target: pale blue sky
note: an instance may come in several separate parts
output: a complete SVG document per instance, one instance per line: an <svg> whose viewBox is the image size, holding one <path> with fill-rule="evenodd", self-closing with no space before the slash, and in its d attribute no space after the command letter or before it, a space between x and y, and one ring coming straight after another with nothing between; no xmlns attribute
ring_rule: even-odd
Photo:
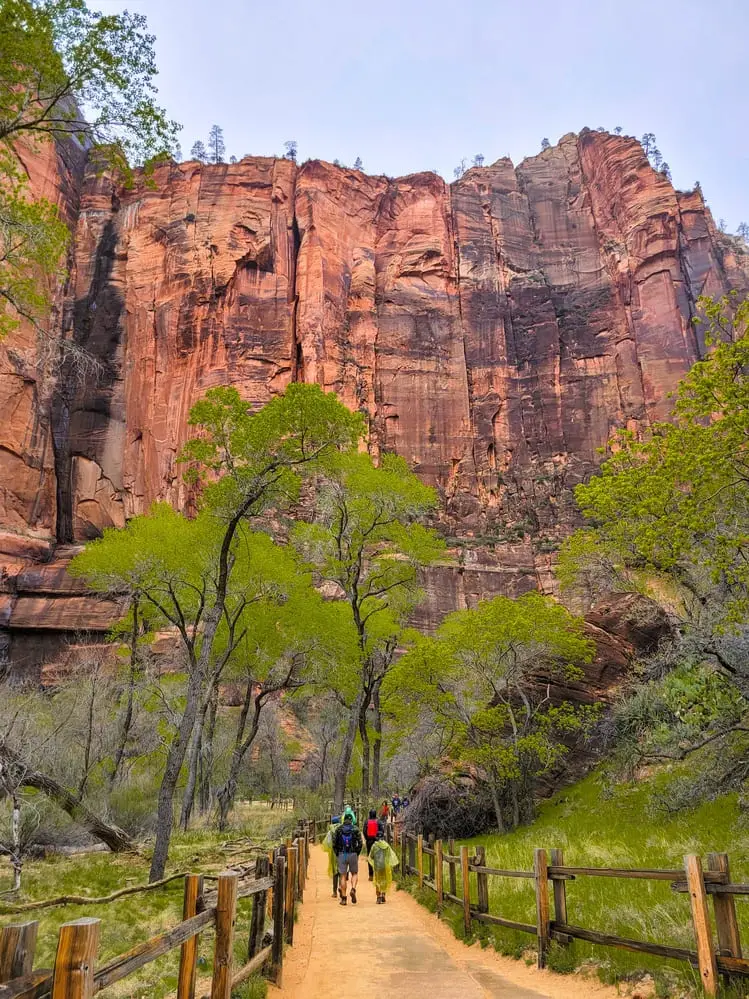
<svg viewBox="0 0 749 999"><path fill-rule="evenodd" d="M460 159L482 152L488 162L507 154L516 162L539 151L543 136L554 142L563 134L587 126L623 127L626 134L654 133L678 187L690 187L698 178L717 219L724 216L731 230L749 215L749 0L406 0L364 4L344 0L133 0L91 0L92 7L109 10L125 7L145 13L157 38L160 100L184 127L181 137L183 154L217 122L224 130L228 154L281 154L284 140L297 139L300 159L318 157L350 164L360 155L367 172L395 175L435 168L448 180Z"/></svg>

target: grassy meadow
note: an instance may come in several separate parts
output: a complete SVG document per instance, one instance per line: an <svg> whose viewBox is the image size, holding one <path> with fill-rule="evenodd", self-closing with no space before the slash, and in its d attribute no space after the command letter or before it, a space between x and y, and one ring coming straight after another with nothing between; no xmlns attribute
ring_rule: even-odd
<svg viewBox="0 0 749 999"><path fill-rule="evenodd" d="M22 892L18 900L0 896L0 925L30 919L40 920L35 967L52 967L60 924L86 916L101 919L101 941L98 964L103 964L149 938L176 925L182 918L183 884L181 878L152 891L131 895L103 905L70 905L17 914L8 911L11 905L69 894L103 897L127 886L147 883L150 860L145 852L139 856L104 853L81 854L72 857L52 856L43 860L27 861L24 867ZM294 812L273 810L260 804L238 807L238 824L226 833L200 828L173 836L167 875L182 871L213 875L252 857L252 846L274 846L291 831L295 822ZM130 977L99 994L110 999L158 999L176 992L179 951L178 947ZM252 899L240 900L235 955L239 965L245 961ZM206 929L199 938L199 981L212 974L213 932ZM258 999L266 993L263 982L250 982L237 990L236 999ZM10 881L10 868L0 861L0 893ZM205 889L216 887L208 882Z"/></svg>
<svg viewBox="0 0 749 999"><path fill-rule="evenodd" d="M532 870L534 848L562 848L567 866L650 868L680 868L686 853L728 852L733 881L749 882L749 825L735 795L723 797L694 809L668 814L662 809L672 775L665 773L634 784L609 784L600 773L593 773L581 782L558 793L540 807L536 821L509 834L480 836L468 843L486 847L487 865L503 869ZM673 893L668 882L581 877L567 883L568 920L572 925L695 950L688 895ZM686 964L576 941L566 948L553 944L548 966L565 973L582 968L608 982L635 981L652 974L657 996L678 996L698 991L698 975ZM489 877L490 912L518 921L535 924L534 884L529 880ZM476 937L505 954L531 959L536 939L520 932L474 924ZM735 899L746 953L749 949L749 899ZM450 905L445 915L458 935L462 935L462 911ZM435 903L434 893L426 888L420 898L432 909Z"/></svg>

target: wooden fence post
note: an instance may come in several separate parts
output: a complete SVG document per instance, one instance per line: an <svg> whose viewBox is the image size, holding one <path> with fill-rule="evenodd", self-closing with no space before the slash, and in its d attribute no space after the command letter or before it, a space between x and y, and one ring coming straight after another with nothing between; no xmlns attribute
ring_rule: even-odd
<svg viewBox="0 0 749 999"><path fill-rule="evenodd" d="M248 945L248 960L252 959L262 948L262 942L264 934L267 899L267 892L261 892L252 897L252 911ZM269 872L269 862L267 856L259 856L256 861L256 881L267 877Z"/></svg>
<svg viewBox="0 0 749 999"><path fill-rule="evenodd" d="M469 866L468 846L460 846L460 856L462 880L464 926L466 937L470 937L471 931L470 892Z"/></svg>
<svg viewBox="0 0 749 999"><path fill-rule="evenodd" d="M457 874L455 861L449 861L449 893L457 897ZM456 854L456 845L454 839L450 838L448 842L448 846L449 854L454 857Z"/></svg>
<svg viewBox="0 0 749 999"><path fill-rule="evenodd" d="M547 855L545 849L535 849L534 854L534 872L536 903L537 944L539 969L543 969L546 965L546 958L549 941L549 914L550 916Z"/></svg>
<svg viewBox="0 0 749 999"><path fill-rule="evenodd" d="M554 902L554 917L556 922L565 924L568 923L566 889L566 880L555 877L552 881ZM560 848L555 848L550 851L551 866L564 866L564 861L563 850ZM567 944L571 943L572 938L565 935L563 936L559 935L558 940L562 943Z"/></svg>
<svg viewBox="0 0 749 999"><path fill-rule="evenodd" d="M703 988L707 996L717 996L718 978L716 958L713 945L706 892L701 861L698 855L686 855L684 860L691 905L692 917L697 949L699 972Z"/></svg>
<svg viewBox="0 0 749 999"><path fill-rule="evenodd" d="M297 863L296 876L296 892L295 896L298 901L303 901L303 894L305 879L305 857L304 840L298 837L295 842L297 853L296 859Z"/></svg>
<svg viewBox="0 0 749 999"><path fill-rule="evenodd" d="M23 976L31 974L32 970L38 929L38 921L32 921L24 923L12 924L0 928L0 983L4 983Z"/></svg>
<svg viewBox="0 0 749 999"><path fill-rule="evenodd" d="M423 888L424 877L423 870L423 836L420 832L417 837L416 852L416 861L418 880L418 884L419 890Z"/></svg>
<svg viewBox="0 0 749 999"><path fill-rule="evenodd" d="M51 999L90 999L94 994L94 967L100 940L100 920L93 918L82 918L60 926L51 995Z"/></svg>
<svg viewBox="0 0 749 999"><path fill-rule="evenodd" d="M416 838L408 838L409 862L410 873L414 874L417 873L416 864Z"/></svg>
<svg viewBox="0 0 749 999"><path fill-rule="evenodd" d="M401 855L401 875L404 877L408 875L408 842L405 827L401 831L400 849Z"/></svg>
<svg viewBox="0 0 749 999"><path fill-rule="evenodd" d="M433 883L435 876L435 857L433 853L428 855L429 878ZM433 851L436 840L434 833L430 833L428 838L429 846Z"/></svg>
<svg viewBox="0 0 749 999"><path fill-rule="evenodd" d="M286 899L286 941L289 945L293 943L295 909L296 899L297 863L297 847L292 847L287 849L287 859L288 865L286 879L287 884Z"/></svg>
<svg viewBox="0 0 749 999"><path fill-rule="evenodd" d="M444 903L443 882L443 858L442 839L435 841L435 883L437 898L437 913L438 917L441 915Z"/></svg>
<svg viewBox="0 0 749 999"><path fill-rule="evenodd" d="M720 955L738 958L742 958L742 952L739 928L736 912L734 896L715 892L712 896L718 941L718 947ZM709 853L707 857L707 870L724 874L726 883L730 883L730 872L728 855L724 853Z"/></svg>
<svg viewBox="0 0 749 999"><path fill-rule="evenodd" d="M199 936L195 935L181 945L181 949L178 979L177 999L194 999L197 967L198 944ZM203 878L198 875L186 875L184 886L183 921L196 915L198 911L198 901L203 891Z"/></svg>
<svg viewBox="0 0 749 999"><path fill-rule="evenodd" d="M285 858L279 853L274 859L273 916L273 934L270 977L277 987L282 987L282 972L284 948L285 881Z"/></svg>
<svg viewBox="0 0 749 999"><path fill-rule="evenodd" d="M233 951L238 889L238 874L228 871L219 875L216 912L216 928L211 999L230 999L233 970Z"/></svg>
<svg viewBox="0 0 749 999"><path fill-rule="evenodd" d="M478 911L482 913L489 913L489 883L487 874L477 873L477 893ZM477 846L476 851L476 866L486 866L486 861L485 848L482 846Z"/></svg>

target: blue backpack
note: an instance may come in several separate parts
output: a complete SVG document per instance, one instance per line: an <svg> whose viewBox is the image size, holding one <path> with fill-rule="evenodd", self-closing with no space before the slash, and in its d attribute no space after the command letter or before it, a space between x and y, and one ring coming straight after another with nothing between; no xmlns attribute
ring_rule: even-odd
<svg viewBox="0 0 749 999"><path fill-rule="evenodd" d="M348 854L354 852L353 847L353 838L354 830L352 824L347 822L341 828L341 842L342 848L341 852Z"/></svg>

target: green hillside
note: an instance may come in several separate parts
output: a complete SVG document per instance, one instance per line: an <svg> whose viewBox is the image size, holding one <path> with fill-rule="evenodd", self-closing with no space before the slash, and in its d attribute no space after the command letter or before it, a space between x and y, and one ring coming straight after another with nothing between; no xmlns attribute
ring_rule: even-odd
<svg viewBox="0 0 749 999"><path fill-rule="evenodd" d="M565 863L572 866L651 868L679 868L686 853L728 852L733 881L749 882L749 827L735 794L671 815L663 812L672 775L667 772L635 784L609 784L599 771L542 804L536 821L509 834L477 837L469 843L485 845L488 865L504 869L532 870L534 847L563 848ZM674 893L667 882L581 877L567 884L568 922L582 927L694 950L688 895ZM575 941L567 949L554 945L548 964L558 972L586 968L606 981L635 980L650 973L654 977L658 996L678 996L698 985L696 973L686 964ZM535 903L532 882L526 880L490 878L490 912L518 921L535 923ZM479 937L505 953L519 957L536 946L534 937L500 928L477 927ZM749 900L736 899L743 939L749 944ZM458 933L462 931L461 915L456 908L446 914ZM434 894L425 890L423 900L433 908Z"/></svg>

